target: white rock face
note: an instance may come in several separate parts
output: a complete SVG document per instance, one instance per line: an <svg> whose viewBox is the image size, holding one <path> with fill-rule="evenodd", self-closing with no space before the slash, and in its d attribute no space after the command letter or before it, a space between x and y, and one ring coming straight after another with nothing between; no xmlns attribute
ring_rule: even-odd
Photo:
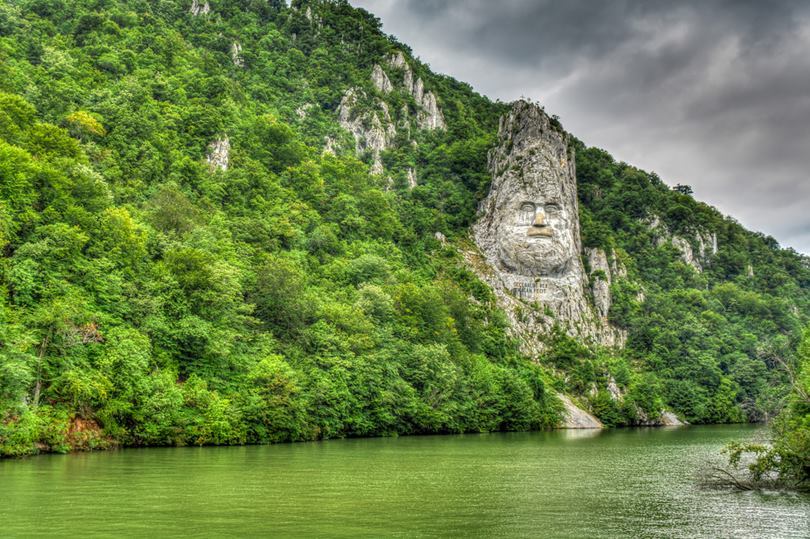
<svg viewBox="0 0 810 539"><path fill-rule="evenodd" d="M409 168L407 172L407 178L409 190L410 189L416 188L417 182L416 174L413 168Z"/></svg>
<svg viewBox="0 0 810 539"><path fill-rule="evenodd" d="M606 314L609 307L609 287L601 303L605 316L588 302L586 292L589 282L582 263L574 162L569 153L567 136L554 129L544 111L534 104L519 100L500 122L498 145L490 152L489 161L493 177L490 192L479 207L478 218L473 227L473 237L485 260L476 260L474 254L465 253L473 268L492 288L510 320L513 333L521 343L524 353L535 356L544 350L543 338L557 324L568 333L589 342L612 346L622 346L623 336L606 322ZM610 272L605 256L604 267Z"/></svg>
<svg viewBox="0 0 810 539"><path fill-rule="evenodd" d="M227 135L210 143L208 147L207 162L211 171L214 171L218 169L224 171L228 169L229 163L230 144Z"/></svg>
<svg viewBox="0 0 810 539"><path fill-rule="evenodd" d="M387 143L390 143L396 136L396 128L392 120L388 105L383 100L378 100L377 104L379 108L382 113L382 121L384 122L385 130L387 138Z"/></svg>
<svg viewBox="0 0 810 539"><path fill-rule="evenodd" d="M190 13L194 16L205 15L209 14L211 10L209 4L207 0L201 5L198 0L192 0L192 4L190 9Z"/></svg>
<svg viewBox="0 0 810 539"><path fill-rule="evenodd" d="M414 85L413 78L413 74L409 66L408 67L406 63L406 68L404 72L403 79L403 85L406 92L411 93L413 92Z"/></svg>
<svg viewBox="0 0 810 539"><path fill-rule="evenodd" d="M607 320L608 314L611 304L610 286L611 282L611 269L609 265L606 253L602 249L594 248L586 249L586 253L591 271L591 288L594 300L594 305L599 315L602 319Z"/></svg>
<svg viewBox="0 0 810 539"><path fill-rule="evenodd" d="M422 79L418 77L414 82L414 75L412 69L401 51L396 52L388 57L388 66L394 69L403 70L403 91L412 95L417 105L417 116L416 120L419 128L428 130L439 129L446 129L446 124L443 114L438 104L436 96L430 91L426 91Z"/></svg>
<svg viewBox="0 0 810 539"><path fill-rule="evenodd" d="M400 51L395 52L397 53L393 53L389 56L388 61L389 66L396 69L406 69L410 70L410 68L403 53Z"/></svg>
<svg viewBox="0 0 810 539"><path fill-rule="evenodd" d="M669 411L664 410L661 414L659 418L658 423L662 426L681 426L686 425L675 414Z"/></svg>
<svg viewBox="0 0 810 539"><path fill-rule="evenodd" d="M607 386L607 390L610 395L611 399L615 401L619 401L623 400L624 396L623 392L618 386L614 378L610 375Z"/></svg>
<svg viewBox="0 0 810 539"><path fill-rule="evenodd" d="M688 423L679 419L673 412L666 410L662 410L658 416L651 419L640 409L636 406L636 411L638 417L635 424L639 426L680 426L687 425Z"/></svg>
<svg viewBox="0 0 810 539"><path fill-rule="evenodd" d="M658 216L654 216L647 221L648 227L653 231L656 237L656 244L659 246L669 243L679 251L682 261L693 268L699 273L709 264L713 255L717 254L718 246L716 233L702 232L695 233L694 241L697 246L697 250L694 249L689 239L670 233L666 225L662 222Z"/></svg>
<svg viewBox="0 0 810 539"><path fill-rule="evenodd" d="M336 151L337 143L334 138L330 137L331 136L326 136L324 140L324 144L323 153L328 154L335 155Z"/></svg>
<svg viewBox="0 0 810 539"><path fill-rule="evenodd" d="M384 93L388 93L392 91L393 86L390 80L387 75L379 64L375 64L372 71L372 81L375 87L379 90Z"/></svg>
<svg viewBox="0 0 810 539"><path fill-rule="evenodd" d="M446 125L442 112L438 106L435 95L431 92L427 92L422 99L422 107L419 111L417 117L417 122L420 128L428 130L441 129L445 129Z"/></svg>
<svg viewBox="0 0 810 539"><path fill-rule="evenodd" d="M689 241L684 238L674 235L671 238L672 245L681 253L681 257L684 263L693 267L697 272L702 272L702 266L698 258L695 254Z"/></svg>
<svg viewBox="0 0 810 539"><path fill-rule="evenodd" d="M244 61L242 57L242 48L240 44L236 41L232 43L230 51L232 61L234 65L240 68L244 68Z"/></svg>
<svg viewBox="0 0 810 539"><path fill-rule="evenodd" d="M389 146L396 134L396 129L391 120L387 105L382 102L378 102L378 111L369 111L357 114L358 99L367 97L362 92L354 89L349 89L342 99L338 108L339 124L354 135L356 153L360 156L370 151L372 158L371 173L376 174L382 174L383 168L381 157L381 152ZM380 118L380 114L382 114L385 124Z"/></svg>
<svg viewBox="0 0 810 539"><path fill-rule="evenodd" d="M411 91L412 95L417 103L421 103L423 99L424 95L424 85L422 79L418 78L412 87Z"/></svg>
<svg viewBox="0 0 810 539"><path fill-rule="evenodd" d="M417 102L416 117L410 112L407 104L403 104L399 112L399 118L395 120L391 113L388 103L378 98L371 109L364 112L358 112L358 104L362 101L367 101L368 97L361 89L350 88L344 95L338 108L338 115L341 126L351 132L355 140L358 156L370 151L372 158L371 173L380 174L384 172L380 153L392 145L397 135L397 123L410 139L411 124L415 121L417 127L427 130L446 129L445 120L434 93L430 91L425 92L422 80L413 81L413 73L402 52L399 51L389 56L386 63L391 69L404 70L404 91L412 95ZM372 69L371 80L375 87L385 95L397 89L381 65L375 64Z"/></svg>
<svg viewBox="0 0 810 539"><path fill-rule="evenodd" d="M562 394L557 394L564 406L563 421L558 427L568 429L600 429L604 427L600 420L588 412L578 407L572 402L570 398Z"/></svg>

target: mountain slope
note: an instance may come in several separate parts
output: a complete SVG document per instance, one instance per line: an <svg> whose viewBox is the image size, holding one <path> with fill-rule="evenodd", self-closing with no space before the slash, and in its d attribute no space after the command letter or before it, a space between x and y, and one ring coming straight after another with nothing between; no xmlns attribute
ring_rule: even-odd
<svg viewBox="0 0 810 539"><path fill-rule="evenodd" d="M487 155L497 142L498 119L510 109L476 94L468 85L434 74L404 46L381 33L378 19L343 2L158 2L19 0L0 5L0 302L0 454L114 445L244 443L365 435L542 428L558 424L564 407L554 394L567 391L611 426L643 421L667 408L696 422L755 420L775 411L786 386L776 364L792 359L800 328L807 318L808 262L646 174L573 140L583 247L622 261L627 277L610 282L609 324L628 335L626 348L597 347L553 326L540 356L527 359L493 293L462 255L474 247L468 234L492 180ZM698 238L716 238L717 252L701 255ZM603 288L586 255L590 294Z"/></svg>

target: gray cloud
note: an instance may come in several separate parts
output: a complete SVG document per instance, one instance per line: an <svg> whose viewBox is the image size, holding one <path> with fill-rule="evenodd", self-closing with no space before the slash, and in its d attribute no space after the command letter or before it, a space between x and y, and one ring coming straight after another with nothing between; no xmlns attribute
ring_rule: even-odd
<svg viewBox="0 0 810 539"><path fill-rule="evenodd" d="M697 197L733 216L748 227L774 236L782 244L810 254L810 180L810 3L788 1L694 1L677 2L652 0L597 2L581 0L352 0L381 18L385 30L403 41L436 70L465 81L484 94L507 101L523 96L539 100L550 112L559 115L567 129L588 144L605 148L618 159L658 173L666 182L692 184Z"/></svg>

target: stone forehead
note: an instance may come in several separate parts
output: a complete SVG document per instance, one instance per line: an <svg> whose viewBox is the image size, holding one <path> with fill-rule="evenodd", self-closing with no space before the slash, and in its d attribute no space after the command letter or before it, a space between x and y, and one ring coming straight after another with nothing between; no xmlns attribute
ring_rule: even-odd
<svg viewBox="0 0 810 539"><path fill-rule="evenodd" d="M556 178L542 179L535 181L527 181L514 177L506 179L494 194L499 206L505 204L519 204L525 202L541 203L554 202L566 206L574 203L573 198L564 187L564 183Z"/></svg>

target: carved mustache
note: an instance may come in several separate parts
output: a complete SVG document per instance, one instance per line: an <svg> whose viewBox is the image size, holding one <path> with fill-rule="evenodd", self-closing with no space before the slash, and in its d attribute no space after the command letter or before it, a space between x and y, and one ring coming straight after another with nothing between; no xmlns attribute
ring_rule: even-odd
<svg viewBox="0 0 810 539"><path fill-rule="evenodd" d="M537 211L531 226L527 231L527 236L535 236L552 237L552 229L545 221L545 214L541 211Z"/></svg>

